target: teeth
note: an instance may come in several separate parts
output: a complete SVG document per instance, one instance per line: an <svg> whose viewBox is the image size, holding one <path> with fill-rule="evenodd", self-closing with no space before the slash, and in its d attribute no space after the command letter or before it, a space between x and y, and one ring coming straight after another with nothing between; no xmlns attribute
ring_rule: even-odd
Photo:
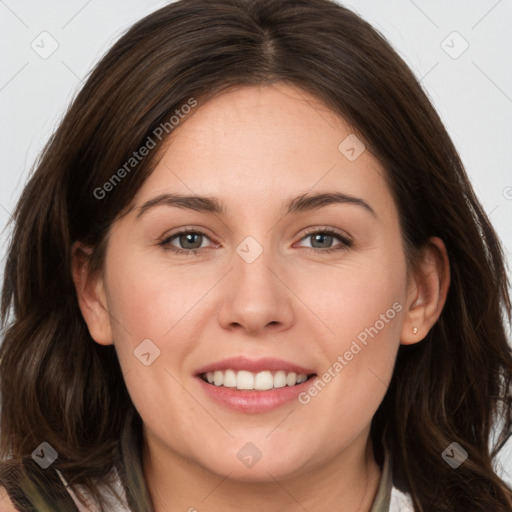
<svg viewBox="0 0 512 512"><path fill-rule="evenodd" d="M295 372L291 372L287 374L286 379L286 384L289 386L296 384L297 379L297 375Z"/></svg>
<svg viewBox="0 0 512 512"><path fill-rule="evenodd" d="M296 383L299 384L300 384L306 381L307 379L307 375L302 374L297 376L297 379Z"/></svg>
<svg viewBox="0 0 512 512"><path fill-rule="evenodd" d="M256 374L254 381L254 389L261 390L267 390L272 389L274 385L272 372L268 371L264 371Z"/></svg>
<svg viewBox="0 0 512 512"><path fill-rule="evenodd" d="M236 372L231 369L223 371L208 372L202 376L207 380L207 382L216 386L221 386L243 390L267 390L300 384L306 381L308 377L306 374L298 374L294 372L287 372L280 370L274 373L270 371L265 371L254 373L247 371L240 371Z"/></svg>
<svg viewBox="0 0 512 512"><path fill-rule="evenodd" d="M220 371L215 371L213 377L214 383L216 386L220 386L223 385L224 374Z"/></svg>
<svg viewBox="0 0 512 512"><path fill-rule="evenodd" d="M285 387L286 385L286 373L282 369L274 374L274 387L277 388Z"/></svg>
<svg viewBox="0 0 512 512"><path fill-rule="evenodd" d="M237 374L236 385L237 389L242 390L249 390L254 389L254 376L251 372L245 371L239 371Z"/></svg>
<svg viewBox="0 0 512 512"><path fill-rule="evenodd" d="M226 387L234 388L237 387L237 377L236 373L232 370L228 370L224 372L223 385Z"/></svg>

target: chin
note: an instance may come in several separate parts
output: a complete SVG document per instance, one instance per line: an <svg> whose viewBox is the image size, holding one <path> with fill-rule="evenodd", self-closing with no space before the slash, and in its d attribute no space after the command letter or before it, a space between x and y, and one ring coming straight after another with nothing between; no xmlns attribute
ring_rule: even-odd
<svg viewBox="0 0 512 512"><path fill-rule="evenodd" d="M267 448L258 449L256 445L249 441L238 444L235 449L226 449L217 455L213 455L207 460L197 462L211 472L225 476L229 475L229 479L244 482L267 482L276 479L286 479L295 476L303 470L306 464L303 444L294 444L298 448L285 454L277 445L274 449L267 444Z"/></svg>

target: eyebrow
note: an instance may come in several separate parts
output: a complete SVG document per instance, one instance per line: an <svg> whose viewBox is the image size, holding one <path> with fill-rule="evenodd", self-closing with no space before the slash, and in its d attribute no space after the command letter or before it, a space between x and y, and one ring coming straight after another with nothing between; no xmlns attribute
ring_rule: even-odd
<svg viewBox="0 0 512 512"><path fill-rule="evenodd" d="M149 210L158 206L168 206L205 213L223 215L227 212L224 203L213 197L186 195L167 193L169 194L162 194L144 203L138 210L137 219L143 215ZM285 205L285 214L313 211L334 204L351 204L359 206L365 209L375 217L377 217L376 213L367 202L360 198L337 192L331 193L321 193L310 195L306 193L293 198L289 199Z"/></svg>

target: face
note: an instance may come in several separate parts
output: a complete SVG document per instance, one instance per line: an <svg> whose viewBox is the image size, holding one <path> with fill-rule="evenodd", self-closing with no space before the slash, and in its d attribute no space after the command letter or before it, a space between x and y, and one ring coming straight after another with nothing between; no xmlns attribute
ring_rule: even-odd
<svg viewBox="0 0 512 512"><path fill-rule="evenodd" d="M112 226L99 288L108 314L108 330L93 326L101 320L87 320L95 341L115 344L129 393L143 420L147 445L176 459L185 459L212 472L245 480L264 480L288 477L326 465L368 439L370 422L388 387L411 298L397 210L378 161L356 139L349 125L304 91L280 84L263 87L243 87L221 95L203 105L175 129L156 168L135 197L131 211ZM177 200L177 196L197 196L208 200Z"/></svg>

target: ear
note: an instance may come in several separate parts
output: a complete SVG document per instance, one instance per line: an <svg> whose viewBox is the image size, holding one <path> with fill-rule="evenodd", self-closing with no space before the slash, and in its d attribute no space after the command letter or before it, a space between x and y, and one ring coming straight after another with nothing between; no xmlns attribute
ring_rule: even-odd
<svg viewBox="0 0 512 512"><path fill-rule="evenodd" d="M414 344L425 338L429 331L438 319L441 313L445 303L450 283L450 272L449 261L445 245L439 237L431 237L423 249L420 262L409 279L406 309L401 336L401 344Z"/></svg>
<svg viewBox="0 0 512 512"><path fill-rule="evenodd" d="M107 301L102 276L91 276L89 273L89 262L92 249L84 244L77 242L72 246L72 275L76 291L80 309L84 319L88 326L91 337L98 343L102 345L109 345L113 344L113 337Z"/></svg>

